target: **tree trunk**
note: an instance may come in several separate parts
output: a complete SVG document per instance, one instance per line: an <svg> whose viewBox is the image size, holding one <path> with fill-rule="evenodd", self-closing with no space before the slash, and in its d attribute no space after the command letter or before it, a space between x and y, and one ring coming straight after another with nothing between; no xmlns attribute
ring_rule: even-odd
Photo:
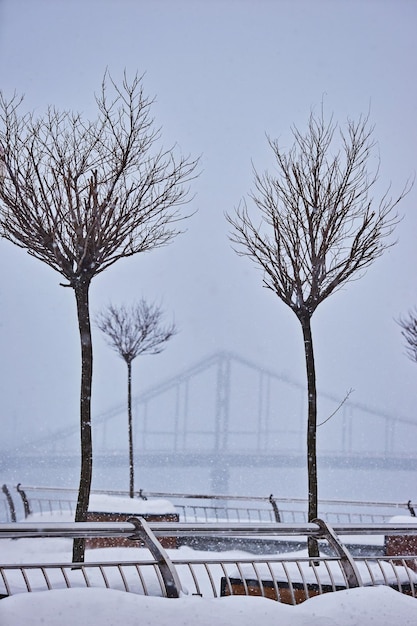
<svg viewBox="0 0 417 626"><path fill-rule="evenodd" d="M129 492L130 498L134 498L134 465L133 442L133 437L132 414L132 395L131 391L132 385L132 362L128 360L127 364L128 370L128 429L129 451Z"/></svg>
<svg viewBox="0 0 417 626"><path fill-rule="evenodd" d="M93 356L89 304L89 295L90 279L85 279L84 281L80 280L74 288L76 297L78 321L81 346L81 380L80 403L80 427L81 449L81 464L79 490L75 518L76 523L86 521L89 503L92 477L92 461L91 403ZM74 539L73 546L73 562L84 562L85 539Z"/></svg>
<svg viewBox="0 0 417 626"><path fill-rule="evenodd" d="M316 433L317 429L317 400L316 377L313 345L311 327L311 315L305 314L300 320L302 326L304 343L307 378L308 398L307 444L308 491L308 522L318 517L318 490L317 467ZM318 545L316 540L309 539L308 545L310 557L319 556Z"/></svg>

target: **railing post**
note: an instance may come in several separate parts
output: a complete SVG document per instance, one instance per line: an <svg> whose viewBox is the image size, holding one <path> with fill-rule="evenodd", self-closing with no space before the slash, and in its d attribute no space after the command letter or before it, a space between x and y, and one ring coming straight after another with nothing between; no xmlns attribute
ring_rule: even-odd
<svg viewBox="0 0 417 626"><path fill-rule="evenodd" d="M281 519L278 507L276 501L276 500L273 496L273 494L272 493L269 497L269 502L271 503L275 519L276 522L279 523L281 522Z"/></svg>
<svg viewBox="0 0 417 626"><path fill-rule="evenodd" d="M411 515L411 516L416 517L415 509L414 509L412 505L411 500L409 500L407 504L407 507Z"/></svg>
<svg viewBox="0 0 417 626"><path fill-rule="evenodd" d="M9 490L6 484L3 484L2 489L2 490L6 497L8 504L10 512L12 522L16 522L16 513L14 503Z"/></svg>
<svg viewBox="0 0 417 626"><path fill-rule="evenodd" d="M168 598L177 598L184 593L178 574L171 560L144 518L140 517L131 517L126 520L135 526L135 532L130 538L135 540L140 539L143 541L157 562L164 582Z"/></svg>
<svg viewBox="0 0 417 626"><path fill-rule="evenodd" d="M340 559L341 565L347 581L349 588L362 587L363 583L361 576L352 556L344 544L342 543L332 527L326 522L320 519L315 519L311 522L318 525L323 532L322 536L328 541L329 545L333 548Z"/></svg>
<svg viewBox="0 0 417 626"><path fill-rule="evenodd" d="M16 487L17 490L22 499L23 503L24 509L25 518L27 518L31 513L30 505L25 492L21 487L21 483L19 483Z"/></svg>

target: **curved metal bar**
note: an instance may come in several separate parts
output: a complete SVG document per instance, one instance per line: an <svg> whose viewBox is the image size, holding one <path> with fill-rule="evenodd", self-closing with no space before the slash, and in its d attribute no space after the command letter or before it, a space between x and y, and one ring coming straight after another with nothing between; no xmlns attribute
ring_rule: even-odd
<svg viewBox="0 0 417 626"><path fill-rule="evenodd" d="M361 576L352 556L344 544L340 540L331 526L321 519L314 519L312 523L317 524L323 532L323 537L328 541L329 545L333 548L340 559L340 563L347 581L349 587L363 587L363 582Z"/></svg>
<svg viewBox="0 0 417 626"><path fill-rule="evenodd" d="M172 598L177 598L184 593L178 574L172 562L158 540L145 519L141 517L131 517L126 521L133 524L135 528L135 532L131 535L131 539L137 540L138 539L142 540L151 553L154 558L158 563L159 568L164 581L167 597Z"/></svg>
<svg viewBox="0 0 417 626"><path fill-rule="evenodd" d="M21 497L23 502L25 517L26 519L31 513L31 511L28 499L25 492L22 488L21 483L17 483L16 489Z"/></svg>
<svg viewBox="0 0 417 626"><path fill-rule="evenodd" d="M3 484L2 489L2 490L6 497L10 512L11 520L12 522L16 522L16 513L14 503L9 490L6 484Z"/></svg>
<svg viewBox="0 0 417 626"><path fill-rule="evenodd" d="M274 516L276 522L279 523L281 522L281 518L276 499L274 497L272 493L269 497L269 501L271 504L273 510Z"/></svg>

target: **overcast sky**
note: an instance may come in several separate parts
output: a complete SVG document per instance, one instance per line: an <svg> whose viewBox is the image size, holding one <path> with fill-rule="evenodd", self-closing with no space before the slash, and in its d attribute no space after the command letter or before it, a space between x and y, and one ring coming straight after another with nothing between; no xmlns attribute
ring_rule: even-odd
<svg viewBox="0 0 417 626"><path fill-rule="evenodd" d="M141 297L161 302L169 317L174 316L180 331L162 355L137 359L134 370L136 391L162 381L217 350L230 350L298 381L305 380L301 329L293 313L262 285L262 274L246 259L240 258L231 250L224 213L232 211L252 187L252 161L260 171L273 165L265 134L289 146L291 125L304 129L311 109L324 102L325 111L343 124L348 116L355 118L369 111L381 160L380 179L374 193L381 194L389 184L396 193L416 171L417 130L416 41L417 3L413 0L288 0L188 0L82 0L0 0L0 86L5 94L25 93L25 106L42 114L48 104L94 116L94 91L98 91L106 67L117 81L124 71L142 74L145 93L156 99L152 111L166 147L176 142L183 153L201 157L201 176L191 185L195 196L189 209L197 212L187 222L187 231L165 249L124 260L94 279L90 296L93 313L109 302L128 304ZM313 318L319 390L343 397L349 388L355 389L351 399L409 418L415 418L417 365L406 358L399 327L393 320L417 304L416 240L417 236L416 186L401 204L402 221L397 230L398 242L362 278L322 303ZM74 293L58 285L62 277L9 242L1 241L0 330L1 362L0 390L2 422L10 435L70 425L78 419L79 355ZM105 410L124 399L125 367L95 330L94 412Z"/></svg>

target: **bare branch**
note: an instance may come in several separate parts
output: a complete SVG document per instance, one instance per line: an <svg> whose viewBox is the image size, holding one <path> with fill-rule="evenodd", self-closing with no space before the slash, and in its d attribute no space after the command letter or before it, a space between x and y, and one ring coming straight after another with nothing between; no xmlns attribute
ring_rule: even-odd
<svg viewBox="0 0 417 626"><path fill-rule="evenodd" d="M408 313L407 317L400 318L397 322L402 329L401 334L405 340L405 344L406 354L413 362L417 363L417 308Z"/></svg>
<svg viewBox="0 0 417 626"><path fill-rule="evenodd" d="M174 323L163 325L163 313L161 308L155 304L149 304L142 298L139 302L130 307L109 305L100 313L96 317L95 321L98 328L105 334L107 343L129 364L139 355L162 353L167 341L176 334L177 330Z"/></svg>
<svg viewBox="0 0 417 626"><path fill-rule="evenodd" d="M335 416L340 409L345 403L348 399L353 391L353 389L349 389L342 401L339 404L335 410L323 421L317 424L317 427L321 426L325 424L333 417Z"/></svg>
<svg viewBox="0 0 417 626"><path fill-rule="evenodd" d="M120 88L106 72L103 80L101 93L96 97L98 116L96 122L86 122L79 114L67 111L61 112L51 107L43 117L37 118L32 114L19 114L22 100L14 96L9 102L0 94L0 138L1 156L0 212L3 236L60 272L72 286L82 278L89 280L115 263L118 259L165 245L180 232L177 225L185 216L180 213L180 207L189 201L188 183L194 178L197 160L175 155L174 151L156 147L160 129L155 129L150 113L151 101L144 96L140 77L136 76L130 84L125 77Z"/></svg>
<svg viewBox="0 0 417 626"><path fill-rule="evenodd" d="M254 190L248 195L260 213L260 223L254 222L245 203L237 209L234 216L225 216L232 227L231 240L239 254L250 257L263 270L265 287L273 290L297 315L312 315L319 304L344 284L361 276L364 270L392 244L390 237L399 219L395 208L412 186L408 183L396 198L390 197L389 191L376 203L370 192L378 179L378 169L372 176L366 168L374 147L368 117L361 118L356 122L349 120L346 131L340 130L340 141L335 136L336 126L331 119L327 124L322 114L316 117L311 113L306 134L302 134L297 128L293 128L294 144L288 152L284 152L277 141L269 139L275 162L276 172L259 174L254 168Z"/></svg>

